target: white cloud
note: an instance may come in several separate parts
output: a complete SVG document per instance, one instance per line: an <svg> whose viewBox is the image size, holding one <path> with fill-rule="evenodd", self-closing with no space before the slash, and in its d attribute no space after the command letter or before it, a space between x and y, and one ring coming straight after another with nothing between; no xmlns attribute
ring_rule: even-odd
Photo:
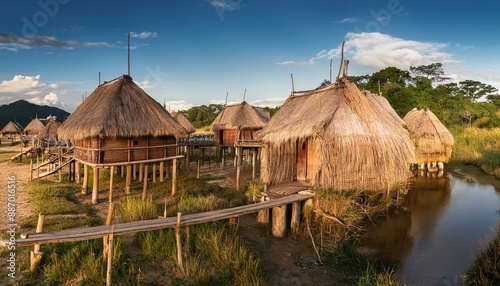
<svg viewBox="0 0 500 286"><path fill-rule="evenodd" d="M56 105L60 103L56 92L59 85L55 83L50 83L48 84L41 81L41 75L32 76L16 75L12 79L0 81L0 104L6 104L23 99L32 102L36 102L42 104ZM41 94L47 94L43 97L40 97Z"/></svg>
<svg viewBox="0 0 500 286"><path fill-rule="evenodd" d="M371 33L348 33L346 36L344 55L358 65L374 69L381 69L392 66L402 69L407 69L411 66L425 65L438 62L444 65L459 63L460 61L454 60L451 54L442 51L448 45L443 43L423 42L398 38L389 35L376 32ZM341 57L341 46L333 49L320 51L307 62L286 61L278 63L280 65L291 65L300 66L313 65L316 60L326 58L331 59Z"/></svg>
<svg viewBox="0 0 500 286"><path fill-rule="evenodd" d="M155 32L148 32L144 31L140 33L131 32L131 37L136 38L142 39L153 38L157 36L157 33Z"/></svg>
<svg viewBox="0 0 500 286"><path fill-rule="evenodd" d="M241 0L237 0L239 1L233 0L210 0L208 1L214 8L219 9L226 11L233 11L239 9L240 9L244 6L241 2L243 1Z"/></svg>
<svg viewBox="0 0 500 286"><path fill-rule="evenodd" d="M143 80L145 81L139 82L134 81L140 88L145 89L149 89L154 88L158 86L158 83L147 80Z"/></svg>
<svg viewBox="0 0 500 286"><path fill-rule="evenodd" d="M46 105L53 106L58 105L60 104L57 93L51 92L49 94L45 95L46 96L42 98L40 97L35 97L28 100L29 102L40 105ZM63 106L65 105L63 104L62 104Z"/></svg>
<svg viewBox="0 0 500 286"><path fill-rule="evenodd" d="M274 98L270 98L255 100L249 103L254 106L265 107L273 107L280 106L284 103L287 98L285 97L272 97Z"/></svg>
<svg viewBox="0 0 500 286"><path fill-rule="evenodd" d="M0 49L4 49L12 51L17 51L20 49L28 49L40 47L61 48L72 49L78 47L110 47L113 46L106 42L80 42L73 40L65 41L52 36L29 36L19 35L11 33L8 34L4 33L0 33Z"/></svg>
<svg viewBox="0 0 500 286"><path fill-rule="evenodd" d="M183 100L172 100L168 101L165 101L165 105L166 109L170 112L187 110L195 106L196 105L187 102Z"/></svg>
<svg viewBox="0 0 500 286"><path fill-rule="evenodd" d="M344 24L348 24L355 23L359 21L357 18L353 18L349 17L348 18L340 19L342 20L337 20L336 23Z"/></svg>

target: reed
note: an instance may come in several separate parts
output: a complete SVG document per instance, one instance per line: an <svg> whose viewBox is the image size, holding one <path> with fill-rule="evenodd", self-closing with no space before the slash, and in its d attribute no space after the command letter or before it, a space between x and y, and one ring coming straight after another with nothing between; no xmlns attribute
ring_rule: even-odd
<svg viewBox="0 0 500 286"><path fill-rule="evenodd" d="M140 198L135 198L129 197L124 201L119 204L116 210L119 217L122 222L129 222L143 220L158 218L159 213L159 209L157 204L153 200L152 196L149 196L145 201Z"/></svg>
<svg viewBox="0 0 500 286"><path fill-rule="evenodd" d="M488 247L481 252L475 260L472 267L468 270L465 281L465 285L472 285L476 286L483 285L495 285L500 279L500 224L498 225L499 229L497 231L496 238L490 243Z"/></svg>

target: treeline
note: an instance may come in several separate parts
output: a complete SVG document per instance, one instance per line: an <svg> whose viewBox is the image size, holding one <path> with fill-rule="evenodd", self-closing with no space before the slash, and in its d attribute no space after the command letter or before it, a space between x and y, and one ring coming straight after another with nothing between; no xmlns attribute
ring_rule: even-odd
<svg viewBox="0 0 500 286"><path fill-rule="evenodd" d="M441 63L433 63L431 64L412 67L408 70L402 70L395 67L388 67L370 75L354 76L348 77L362 90L369 90L374 93L379 93L386 97L400 117L404 117L408 111L414 108L429 108L446 126L461 125L474 126L482 128L491 127L500 127L500 96L497 89L490 85L474 80L466 80L458 82L449 82L450 78L446 76ZM221 103L193 107L183 112L196 128L208 128L224 107ZM272 108L266 107L272 117L279 107ZM331 82L324 80L320 86L326 85Z"/></svg>

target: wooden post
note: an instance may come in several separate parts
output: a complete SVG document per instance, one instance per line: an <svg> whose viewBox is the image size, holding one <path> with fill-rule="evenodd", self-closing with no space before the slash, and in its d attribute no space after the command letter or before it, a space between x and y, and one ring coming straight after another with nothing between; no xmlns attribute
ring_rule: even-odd
<svg viewBox="0 0 500 286"><path fill-rule="evenodd" d="M79 184L81 179L80 180L81 175L80 170L80 165L79 161L75 161L75 181L78 185Z"/></svg>
<svg viewBox="0 0 500 286"><path fill-rule="evenodd" d="M281 238L285 237L286 233L286 205L280 205L282 206L277 206L272 208L272 235L275 237Z"/></svg>
<svg viewBox="0 0 500 286"><path fill-rule="evenodd" d="M257 222L260 223L269 223L269 209L262 209L264 210L260 210L257 215ZM261 202L263 202L266 200L264 196L261 197Z"/></svg>
<svg viewBox="0 0 500 286"><path fill-rule="evenodd" d="M253 150L252 151L252 179L255 180L256 176L256 160L257 154L255 153L257 153L255 149Z"/></svg>
<svg viewBox="0 0 500 286"><path fill-rule="evenodd" d="M111 286L112 284L112 264L113 244L113 229L112 227L112 232L109 236L108 247L107 252L108 250L107 259L107 265L106 280L106 284L107 286Z"/></svg>
<svg viewBox="0 0 500 286"><path fill-rule="evenodd" d="M201 161L202 160L198 159L197 164L197 173L196 178L199 179L200 177Z"/></svg>
<svg viewBox="0 0 500 286"><path fill-rule="evenodd" d="M137 171L137 164L133 164L133 170L132 172L134 181L136 179Z"/></svg>
<svg viewBox="0 0 500 286"><path fill-rule="evenodd" d="M146 198L147 196L147 192L148 174L148 166L146 163L144 166L144 176L142 198L143 202Z"/></svg>
<svg viewBox="0 0 500 286"><path fill-rule="evenodd" d="M114 170L114 166L111 166L110 169L110 178L109 195L109 202L112 203L113 199L112 200L113 196L113 186Z"/></svg>
<svg viewBox="0 0 500 286"><path fill-rule="evenodd" d="M33 160L31 157L30 162L30 181L33 181Z"/></svg>
<svg viewBox="0 0 500 286"><path fill-rule="evenodd" d="M221 155L222 159L221 163L221 167L224 168L225 166L226 153L226 149L223 147L221 147L222 154Z"/></svg>
<svg viewBox="0 0 500 286"><path fill-rule="evenodd" d="M92 204L96 204L98 203L98 199L99 181L99 168L94 166L93 169L93 181L92 200Z"/></svg>
<svg viewBox="0 0 500 286"><path fill-rule="evenodd" d="M160 161L159 170L159 178L160 182L163 182L164 180L164 169L165 163L163 160L161 163Z"/></svg>
<svg viewBox="0 0 500 286"><path fill-rule="evenodd" d="M88 179L89 181L88 174L88 165L86 164L84 164L84 175L82 187L81 193L84 195L86 195L88 192Z"/></svg>
<svg viewBox="0 0 500 286"><path fill-rule="evenodd" d="M240 188L240 175L241 169L242 155L242 149L243 148L239 147L235 150L237 150L237 153L235 157L236 171L236 190L239 190Z"/></svg>
<svg viewBox="0 0 500 286"><path fill-rule="evenodd" d="M112 221L113 214L114 208L114 203L110 202L108 208L108 213L106 219L106 225L110 225ZM103 238L103 243L104 247L103 252L103 260L107 259L109 244L108 245L109 240L108 235L105 235Z"/></svg>
<svg viewBox="0 0 500 286"><path fill-rule="evenodd" d="M126 170L125 187L125 193L126 195L130 195L131 192L130 187L131 189L132 166L130 165L126 165Z"/></svg>
<svg viewBox="0 0 500 286"><path fill-rule="evenodd" d="M34 245L34 250L30 252L30 271L35 271L39 265L42 259L44 253L40 252L40 247L39 243ZM43 214L39 214L36 231L36 233L39 233L43 231L43 227L45 215Z"/></svg>
<svg viewBox="0 0 500 286"><path fill-rule="evenodd" d="M58 174L59 178L58 180L60 184L62 181L62 168L60 168L62 164L62 150L60 145L58 148L58 165L59 169Z"/></svg>
<svg viewBox="0 0 500 286"><path fill-rule="evenodd" d="M291 225L291 229L293 233L299 233L300 220L301 216L301 206L299 201L292 203Z"/></svg>
<svg viewBox="0 0 500 286"><path fill-rule="evenodd" d="M142 164L139 164L139 182L141 182L143 178L143 174L144 164L140 163Z"/></svg>
<svg viewBox="0 0 500 286"><path fill-rule="evenodd" d="M177 164L177 160L175 157L172 161L172 196L175 196L176 192L177 184Z"/></svg>
<svg viewBox="0 0 500 286"><path fill-rule="evenodd" d="M186 146L186 153L185 162L186 174L189 175L189 164L190 156L189 152L190 150L190 146Z"/></svg>
<svg viewBox="0 0 500 286"><path fill-rule="evenodd" d="M156 183L156 167L157 169L156 163L153 163L152 170L152 182L155 183Z"/></svg>
<svg viewBox="0 0 500 286"><path fill-rule="evenodd" d="M36 164L37 166L37 178L39 178L40 169L40 165L39 156L38 153L36 158L37 160Z"/></svg>
<svg viewBox="0 0 500 286"><path fill-rule="evenodd" d="M182 249L180 233L181 213L182 212L178 212L177 215L177 224L175 228L176 235L177 253L177 262L180 269L183 270L183 266Z"/></svg>

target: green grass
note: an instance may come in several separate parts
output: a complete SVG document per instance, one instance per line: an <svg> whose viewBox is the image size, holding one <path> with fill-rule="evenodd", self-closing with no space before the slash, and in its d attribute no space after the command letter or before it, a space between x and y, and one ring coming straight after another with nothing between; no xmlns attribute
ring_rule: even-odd
<svg viewBox="0 0 500 286"><path fill-rule="evenodd" d="M500 223L499 228L497 232L497 236L489 245L486 249L481 252L475 260L472 267L468 271L466 276L465 285L472 285L476 286L483 285L493 285L499 281L500 281Z"/></svg>
<svg viewBox="0 0 500 286"><path fill-rule="evenodd" d="M79 214L87 212L87 208L78 202L75 196L79 191L78 187L73 184L60 184L50 181L42 180L38 180L27 183L27 187L30 197L30 202L34 207L36 213L46 214Z"/></svg>
<svg viewBox="0 0 500 286"><path fill-rule="evenodd" d="M126 200L120 203L117 208L116 212L122 222L129 222L143 220L153 219L158 218L159 214L159 210L158 205L153 202L152 195L145 200L143 202L142 198L126 198Z"/></svg>

